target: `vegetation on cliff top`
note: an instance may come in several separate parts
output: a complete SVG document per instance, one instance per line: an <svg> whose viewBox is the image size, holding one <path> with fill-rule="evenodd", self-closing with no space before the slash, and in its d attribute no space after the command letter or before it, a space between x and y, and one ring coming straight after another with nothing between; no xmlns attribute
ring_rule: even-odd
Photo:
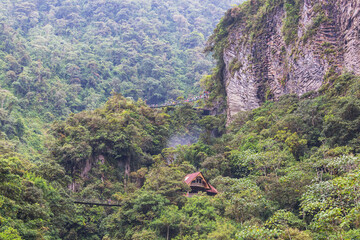
<svg viewBox="0 0 360 240"><path fill-rule="evenodd" d="M213 93L211 100L224 98L225 94L223 82L223 72L225 65L223 55L225 48L230 44L232 44L228 37L229 32L234 28L241 29L242 36L241 41L246 41L252 44L263 38L268 34L265 30L269 20L282 11L284 15L282 31L284 40L287 45L296 41L298 36L298 27L300 16L300 12L303 2L302 0L284 0L280 1L268 0L256 0L254 1L247 1L228 10L216 27L213 33L209 38L205 50L207 52L211 52L213 57L217 61L217 66L213 70L212 74L207 76L202 79L202 83L205 89ZM255 62L260 60L254 59Z"/></svg>

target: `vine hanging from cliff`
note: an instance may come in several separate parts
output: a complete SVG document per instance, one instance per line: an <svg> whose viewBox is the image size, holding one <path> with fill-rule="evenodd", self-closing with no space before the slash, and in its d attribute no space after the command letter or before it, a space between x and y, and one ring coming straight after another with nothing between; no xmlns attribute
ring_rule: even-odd
<svg viewBox="0 0 360 240"><path fill-rule="evenodd" d="M297 39L297 33L300 16L300 11L303 1L304 0L285 0L284 3L284 8L286 12L286 15L283 21L283 26L282 31L285 42L288 45L293 42Z"/></svg>

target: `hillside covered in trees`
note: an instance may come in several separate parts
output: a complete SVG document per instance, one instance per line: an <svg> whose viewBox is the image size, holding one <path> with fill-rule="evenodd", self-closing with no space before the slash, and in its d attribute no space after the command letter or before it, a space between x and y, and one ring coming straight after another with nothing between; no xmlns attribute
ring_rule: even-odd
<svg viewBox="0 0 360 240"><path fill-rule="evenodd" d="M119 95L115 95L101 108L72 115L67 120L53 123L51 133L54 137L50 153L41 164L34 164L5 147L1 147L1 239L168 239L314 239L355 239L359 237L359 155L359 78L351 75L344 75L332 80L342 88L332 88L300 98L294 95L283 96L278 102L267 102L261 107L250 112L242 112L225 131L225 118L221 116L202 116L189 105L161 110L151 109L142 102L130 101ZM183 183L184 175L200 170L220 192L215 196L200 195L190 198L184 197L189 187ZM176 132L188 133L199 132L199 140L194 144L168 148L166 144ZM74 200L105 203L109 202L116 203L120 207L110 207L73 204Z"/></svg>
<svg viewBox="0 0 360 240"><path fill-rule="evenodd" d="M213 65L211 59L202 54L204 43L223 14L235 0L213 1L157 1L134 0L126 1L74 1L2 0L0 4L0 78L1 122L0 129L7 139L12 140L23 153L29 153L31 158L37 158L37 154L47 150L43 146L45 140L43 128L44 124L86 109L95 109L107 101L113 91L136 100L140 98L151 104L161 103L181 96L190 97L199 93L200 89L198 82L204 73L209 73Z"/></svg>
<svg viewBox="0 0 360 240"><path fill-rule="evenodd" d="M360 239L360 77L353 72L331 70L323 77L324 84L317 90L301 95L285 94L276 99L268 97L257 109L238 112L227 122L226 91L221 73L225 66L220 57L226 43L230 16L239 16L239 8L247 14L240 18L250 26L259 26L253 22L274 6L284 11L302 1L275 1L269 0L249 1L228 11L215 30L208 43L218 64L212 72L201 79L204 90L210 90L210 97L196 102L151 109L148 104L159 102L163 99L196 94L199 78L210 69L211 61L200 54L203 44L203 39L193 46L195 36L209 37L209 25L195 24L200 15L216 18L215 9L223 9L230 3L154 1L66 1L2 2L2 67L0 99L0 240L38 239L125 240L185 239L244 240L270 239L297 240ZM185 195L191 190L184 180L185 175L200 171L219 193L213 197L201 193L190 198ZM202 106L216 108L217 115L206 115ZM56 108L58 91L63 91L62 107ZM158 87L150 95L151 85L154 81L156 86L168 86L162 93ZM152 50L147 53L142 36L146 38ZM170 69L175 70L167 75L152 75L158 70L164 74ZM77 76L68 71L68 66L75 66ZM181 67L176 68L171 59L181 61ZM174 43L168 50L155 48ZM204 70L195 70L198 63L203 64ZM127 80L127 74L126 69L134 72ZM215 20L203 18L214 26ZM148 19L160 19L155 25ZM88 82L94 75L94 86ZM155 15L160 18L141 18ZM249 27L248 32L259 30ZM264 6L257 9L254 4Z"/></svg>

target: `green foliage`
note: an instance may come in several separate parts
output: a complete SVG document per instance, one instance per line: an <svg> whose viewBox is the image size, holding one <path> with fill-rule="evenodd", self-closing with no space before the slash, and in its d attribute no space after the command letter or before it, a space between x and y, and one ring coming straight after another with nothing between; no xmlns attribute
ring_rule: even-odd
<svg viewBox="0 0 360 240"><path fill-rule="evenodd" d="M294 95L283 96L278 102L267 102L259 108L247 113L241 113L225 133L223 116L202 116L188 105L168 109L164 112L148 108L142 101L134 102L116 94L101 108L72 115L65 121L53 123L52 132L53 136L52 154L46 162L33 166L12 153L13 146L5 139L0 152L6 156L0 161L1 175L0 193L1 217L0 234L12 234L16 237L31 239L38 237L58 239L265 239L356 239L359 234L359 163L357 139L358 107L356 97L359 93L358 78L348 75L331 78L331 83L342 84L338 91L330 88L321 95L314 94L301 98ZM184 175L201 170L219 192L216 196L207 196L200 194L191 198L184 197L189 188L183 181ZM73 188L73 197L95 201L114 201L120 206L116 208L93 206L74 206L65 199L66 193L60 185ZM178 132L180 137L194 137L185 145L166 148ZM331 126L338 126L337 131L331 131Z"/></svg>
<svg viewBox="0 0 360 240"><path fill-rule="evenodd" d="M198 139L202 130L199 124L199 121L201 117L199 112L195 109L189 104L184 105L173 108L174 107L170 107L166 108L165 111L169 115L170 123L170 134L171 138L168 144L168 147L174 147L180 144L182 145L195 143Z"/></svg>
<svg viewBox="0 0 360 240"><path fill-rule="evenodd" d="M254 226L248 226L250 227L246 227L241 231L237 234L237 239L240 240L246 240L265 239L270 239L268 240L274 239L278 239L282 232L276 229L272 230L262 227Z"/></svg>
<svg viewBox="0 0 360 240"><path fill-rule="evenodd" d="M0 154L0 239L59 239L67 236L71 228L68 224L71 217L73 204L68 200L61 187L57 188L41 177L31 171L32 166L29 162L16 157L7 158Z"/></svg>
<svg viewBox="0 0 360 240"><path fill-rule="evenodd" d="M49 2L25 0L1 2L0 45L0 220L0 239L314 239L358 239L360 234L359 183L360 84L359 78L348 73L340 75L332 69L326 76L324 86L319 93L310 93L301 97L294 95L283 96L276 102L268 101L257 109L239 114L228 128L224 127L226 115L202 116L199 110L187 104L162 110L149 108L140 98L147 99L147 103L157 103L169 98L183 98L184 93L192 95L199 89L194 84L212 65L207 59L197 54L220 12L231 1L175 2L130 0L132 1ZM213 103L219 113L225 96L222 75L224 66L223 51L227 44L229 32L242 21L252 45L262 38L267 20L283 7L286 13L282 29L287 45L296 40L302 0L258 0L247 2L228 11L208 41L207 50L212 52L218 63L212 74L202 77L201 86L211 92L208 104ZM190 189L183 181L184 175L200 170L219 192L215 197L199 194L190 198L184 197ZM315 5L317 16L304 37L304 43L326 19L318 5ZM73 205L72 198L96 202L116 203L117 207L85 205ZM229 66L233 72L241 68L241 63L234 59ZM16 151L25 152L36 164L25 160ZM324 54L334 53L330 45L323 44ZM113 95L103 107L97 108L111 93L113 88ZM48 136L46 123L57 119L63 119L52 123Z"/></svg>
<svg viewBox="0 0 360 240"><path fill-rule="evenodd" d="M31 108L43 113L49 111L59 116L72 112L96 108L108 98L112 89L128 97L147 99L151 103L160 103L170 98L175 98L185 93L195 94L200 89L192 87L211 66L211 62L199 53L205 41L226 9L238 1L227 0L219 2L209 1L157 1L153 3L140 0L123 2L113 1L106 3L95 1L83 3L75 1L38 3L32 0L16 1L13 7L5 3L1 3L3 21L1 27L2 31L1 35L2 41L1 52L4 58L2 73L7 78L0 82L15 92Z"/></svg>
<svg viewBox="0 0 360 240"><path fill-rule="evenodd" d="M266 221L265 226L271 229L278 229L283 230L290 227L294 228L303 229L304 229L305 225L305 223L300 220L296 215L291 212L289 212L284 210L280 210L276 212L275 212L273 216Z"/></svg>
<svg viewBox="0 0 360 240"><path fill-rule="evenodd" d="M217 177L213 182L217 189L221 191L222 193L216 196L222 203L225 216L238 222L243 222L252 218L257 217L266 218L269 213L271 207L263 195L259 187L253 182L249 179L237 179Z"/></svg>
<svg viewBox="0 0 360 240"><path fill-rule="evenodd" d="M344 177L338 177L332 180L312 184L303 196L303 200L301 206L305 214L311 218L310 227L318 234L321 239L327 236L335 235L338 237L342 236L347 231L358 228L356 221L352 224L349 225L350 221L347 219L352 219L358 207L357 199L359 198L358 190L357 189L359 185L359 171L354 171L356 172L346 174Z"/></svg>
<svg viewBox="0 0 360 240"><path fill-rule="evenodd" d="M149 225L153 219L158 218L163 208L169 204L169 201L164 197L151 191L138 191L122 200L122 207L115 213L104 220L102 227L106 233L110 236L114 238L131 239L134 234L138 234L139 230Z"/></svg>
<svg viewBox="0 0 360 240"><path fill-rule="evenodd" d="M228 219L246 224L251 230L238 230L239 239L328 239L340 239L349 236L357 236L358 222L357 203L353 201L358 198L356 176L359 167L358 156L351 156L358 153L358 114L359 78L347 73L342 75L332 74L328 81L333 86L321 91L322 95L313 93L303 98L291 95L281 97L278 102L267 102L259 108L247 113L240 113L238 118L229 126L228 133L223 135L220 139L212 140L208 154L202 161L203 170L213 178L218 174L239 178L230 181L231 178L215 178L212 183L221 193L215 197L220 199L216 206L220 213ZM241 187L241 181L246 187ZM277 229L271 233L270 229Z"/></svg>
<svg viewBox="0 0 360 240"><path fill-rule="evenodd" d="M297 34L298 26L300 15L300 9L303 2L302 0L285 0L284 3L284 8L286 12L286 15L283 21L283 26L282 31L284 38L286 44L288 45L293 42L297 39Z"/></svg>
<svg viewBox="0 0 360 240"><path fill-rule="evenodd" d="M225 133L225 115L220 115L214 116L210 115L204 117L199 121L199 125L205 130L205 133L203 133L201 138L204 143L211 144L212 136L218 137Z"/></svg>
<svg viewBox="0 0 360 240"><path fill-rule="evenodd" d="M235 72L239 70L242 66L241 62L239 62L239 60L235 58L230 62L229 67L230 71L233 76Z"/></svg>
<svg viewBox="0 0 360 240"><path fill-rule="evenodd" d="M220 21L217 25L215 29L213 34L209 37L205 51L208 52L212 52L213 56L217 63L217 67L213 69L212 75L205 76L201 80L201 84L204 89L210 92L209 100L210 103L215 102L219 102L224 101L225 93L223 82L223 76L222 72L225 66L223 58L223 54L224 50L228 43L228 36L229 30L232 26L235 21L238 17L237 12L239 11L235 8L227 11L224 17Z"/></svg>
<svg viewBox="0 0 360 240"><path fill-rule="evenodd" d="M216 223L216 229L208 235L208 239L217 240L229 240L234 239L236 229L229 221L223 220L218 220Z"/></svg>
<svg viewBox="0 0 360 240"><path fill-rule="evenodd" d="M113 0L109 2L97 1L84 2L74 1L53 1L17 0L12 2L7 0L0 3L0 132L18 145L17 150L33 161L38 160L46 150L43 146L47 143L47 134L42 129L45 124L57 120L63 120L71 113L75 113L85 110L93 110L105 103L113 91L136 100L143 99L149 104L161 103L169 99L175 99L180 96L190 97L198 94L200 88L197 83L203 75L208 73L213 65L209 58L201 53L206 38L210 35L216 23L231 5L243 0L207 1L171 1L159 0L152 2L141 0L119 1Z"/></svg>
<svg viewBox="0 0 360 240"><path fill-rule="evenodd" d="M131 169L137 170L142 164L147 165L151 163L151 159L150 154L156 154L165 146L168 133L168 115L153 110L148 107L141 101L138 102L128 101L120 95L114 95L103 107L94 111L84 112L70 116L65 122L54 122L52 129L52 134L57 138L52 147L52 154L57 161L64 166L66 173L72 177L74 182L77 178L85 177L92 178L91 182L96 183L93 190L103 191L111 186L118 187L117 185L112 185L111 181L117 181L128 178ZM120 169L118 164L122 164L124 173ZM97 179L102 179L101 183ZM108 181L104 182L105 177Z"/></svg>
<svg viewBox="0 0 360 240"><path fill-rule="evenodd" d="M0 233L0 239L3 240L21 240L21 238L17 230L10 227L6 229L1 232Z"/></svg>
<svg viewBox="0 0 360 240"><path fill-rule="evenodd" d="M301 154L303 154L304 151L302 150L306 147L307 143L307 140L305 139L300 139L297 133L291 133L284 130L279 130L275 136L275 140L276 139L281 142L285 142L285 143L289 148L290 152L294 155L294 157L298 159Z"/></svg>
<svg viewBox="0 0 360 240"><path fill-rule="evenodd" d="M190 172L186 165L183 164L177 167L157 166L153 167L147 175L144 187L145 190L150 191L154 191L161 195L166 197L173 203L177 205L183 205L185 201L184 194L185 192L189 191L189 188L183 181L184 176L189 172Z"/></svg>
<svg viewBox="0 0 360 240"><path fill-rule="evenodd" d="M306 31L302 38L303 43L306 44L309 39L315 35L316 35L317 31L321 24L322 24L325 22L326 22L330 21L326 15L321 11L320 11L316 17L314 19L312 23L308 26Z"/></svg>
<svg viewBox="0 0 360 240"><path fill-rule="evenodd" d="M150 229L148 230L145 229L140 232L133 233L135 234L132 236L132 240L154 240L158 239L158 235L157 237L156 232Z"/></svg>

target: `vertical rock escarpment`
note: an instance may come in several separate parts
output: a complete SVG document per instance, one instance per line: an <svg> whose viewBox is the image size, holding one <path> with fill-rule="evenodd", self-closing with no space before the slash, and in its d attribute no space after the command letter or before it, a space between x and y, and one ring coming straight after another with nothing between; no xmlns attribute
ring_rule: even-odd
<svg viewBox="0 0 360 240"><path fill-rule="evenodd" d="M360 0L309 0L279 1L276 6L270 1L253 0L228 11L226 18L231 18L230 24L226 27L226 44L222 47L221 62L222 60L221 80L226 91L227 99L227 108L228 122L232 119L237 112L256 108L267 99L276 99L285 94L294 93L300 96L306 92L318 90L323 84L327 73L335 72L339 73L347 71L360 75Z"/></svg>

